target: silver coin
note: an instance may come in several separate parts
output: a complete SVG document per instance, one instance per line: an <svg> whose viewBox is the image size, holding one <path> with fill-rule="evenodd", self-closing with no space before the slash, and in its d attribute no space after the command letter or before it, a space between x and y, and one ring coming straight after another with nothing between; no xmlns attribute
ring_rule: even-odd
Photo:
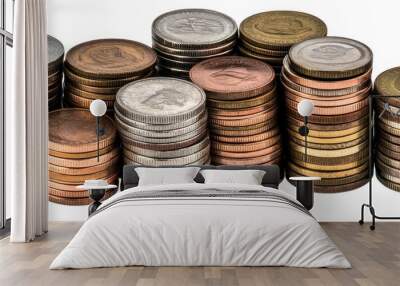
<svg viewBox="0 0 400 286"><path fill-rule="evenodd" d="M372 65L372 51L364 44L351 39L336 37L326 37L307 40L292 47L289 52L289 56L290 64L296 72L307 76L324 79L339 79L351 77L359 75L367 71Z"/></svg>
<svg viewBox="0 0 400 286"><path fill-rule="evenodd" d="M166 166L187 165L196 162L206 156L209 156L210 152L210 146L208 145L198 152L187 156L177 158L165 159L156 158L148 157L136 154L126 149L122 150L125 157L135 162L148 166Z"/></svg>
<svg viewBox="0 0 400 286"><path fill-rule="evenodd" d="M47 36L48 54L48 65L51 66L57 64L60 60L62 64L62 60L64 55L64 47L62 43L57 39L49 35Z"/></svg>
<svg viewBox="0 0 400 286"><path fill-rule="evenodd" d="M150 131L130 126L122 121L123 120L120 120L118 116L115 116L116 123L120 126L120 128L139 136L157 138L169 138L183 135L190 132L194 131L200 128L207 122L207 118L208 117L204 116L194 123L188 126L182 128L170 130L154 131Z"/></svg>
<svg viewBox="0 0 400 286"><path fill-rule="evenodd" d="M203 149L210 144L210 141L208 137L206 137L201 141L191 146L174 150L165 151L153 150L137 147L125 144L124 148L136 154L148 157L155 158L162 158L166 159L171 158L175 158L187 156L198 152Z"/></svg>
<svg viewBox="0 0 400 286"><path fill-rule="evenodd" d="M117 92L115 104L122 115L131 119L151 124L169 124L187 120L192 117L201 112L205 109L205 92L200 88L190 82L179 79L163 77L156 77L139 80L131 83L124 86Z"/></svg>
<svg viewBox="0 0 400 286"><path fill-rule="evenodd" d="M198 114L184 121L168 124L149 124L137 121L124 117L119 111L117 106L114 106L114 108L115 116L118 117L118 120L121 121L130 126L136 128L149 131L164 131L164 132L172 130L184 128L197 122L203 118L203 117L207 117L207 111L205 110Z"/></svg>
<svg viewBox="0 0 400 286"><path fill-rule="evenodd" d="M209 165L211 164L211 160L210 156L204 156L204 157L200 159L197 161L187 164L188 165L194 166L199 165ZM127 165L131 164L136 165L144 165L134 161L131 159L124 156L123 158L124 160L124 164Z"/></svg>
<svg viewBox="0 0 400 286"><path fill-rule="evenodd" d="M117 128L121 137L125 137L134 141L138 141L144 143L160 144L175 143L179 143L180 141L184 141L197 136L198 135L206 131L207 129L207 123L202 124L199 128L195 130L182 135L171 137L166 138L162 138L146 137L137 135L123 129L119 126L117 126Z"/></svg>
<svg viewBox="0 0 400 286"><path fill-rule="evenodd" d="M153 39L163 45L175 48L192 49L212 48L223 44L232 41L237 38L238 31L237 26L234 20L228 16L215 11L203 9L183 9L168 12L159 16L153 21L152 28Z"/></svg>

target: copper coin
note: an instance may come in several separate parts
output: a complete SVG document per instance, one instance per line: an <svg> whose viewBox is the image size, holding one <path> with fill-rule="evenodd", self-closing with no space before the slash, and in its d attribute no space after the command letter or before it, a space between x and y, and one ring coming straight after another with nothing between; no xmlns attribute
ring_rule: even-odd
<svg viewBox="0 0 400 286"><path fill-rule="evenodd" d="M220 100L212 99L207 95L207 105L208 107L225 109L240 109L253 107L264 104L276 98L277 96L276 88L273 88L270 92L254 97L248 99L240 100L230 100L232 101L224 100Z"/></svg>
<svg viewBox="0 0 400 286"><path fill-rule="evenodd" d="M212 127L214 125L223 126L231 126L229 127L238 126L248 126L258 124L266 121L277 115L277 109L275 108L276 109L272 109L254 114L250 115L233 117L217 116L213 115L213 116L209 115L209 123Z"/></svg>
<svg viewBox="0 0 400 286"><path fill-rule="evenodd" d="M54 181L60 183L70 182L75 183L84 182L85 180L94 179L111 176L111 175L116 173L118 166L115 166L115 165L103 170L96 173L85 174L73 175L68 175L60 173L49 171L49 180Z"/></svg>
<svg viewBox="0 0 400 286"><path fill-rule="evenodd" d="M213 157L217 156L227 158L236 159L257 158L255 157L265 156L269 154L274 153L282 149L282 147L280 143L278 141L278 143L269 147L254 151L244 152L233 152L218 150L212 150L211 154L212 153Z"/></svg>
<svg viewBox="0 0 400 286"><path fill-rule="evenodd" d="M297 74L292 70L290 66L288 57L285 57L283 64L284 70L283 68L284 74L288 80L298 85L314 89L323 90L341 90L351 88L355 86L359 86L370 80L372 73L372 67L366 72L358 76L352 78L341 80L335 80L331 81L310 79L310 78L303 77Z"/></svg>
<svg viewBox="0 0 400 286"><path fill-rule="evenodd" d="M323 115L314 115L314 114L308 117L309 122L317 124L340 124L349 122L354 121L360 119L366 115L368 114L368 108L365 108L355 112L342 115L329 116ZM288 108L287 113L291 116L299 120L304 120L304 118L298 114L297 109L295 109Z"/></svg>
<svg viewBox="0 0 400 286"><path fill-rule="evenodd" d="M72 104L82 108L90 108L90 106L94 99L90 99L80 96L74 94L70 92L66 92L64 95L64 99L65 98ZM114 100L102 100L106 103L107 107L108 108L112 108L114 104Z"/></svg>
<svg viewBox="0 0 400 286"><path fill-rule="evenodd" d="M82 183L72 183L68 182L64 184L51 181L48 181L48 184L49 188L65 191L73 192L78 190L76 187ZM99 178L97 179L102 179L106 181L108 184L112 184L118 179L119 173L119 172L116 173L108 177L103 178Z"/></svg>
<svg viewBox="0 0 400 286"><path fill-rule="evenodd" d="M217 127L213 129L210 129L211 133L222 136L240 137L245 136L249 136L261 133L261 132L265 132L271 129L277 125L277 119L275 118L271 120L270 120L266 123L261 123L250 127L253 127L251 128L228 128L228 130L225 126L223 130L222 127Z"/></svg>
<svg viewBox="0 0 400 286"><path fill-rule="evenodd" d="M190 72L190 77L193 82L203 88L207 93L208 98L220 100L233 100L249 98L268 92L273 88L275 79L275 72L270 66L260 61L248 58L236 56L226 56L200 62L193 67Z"/></svg>
<svg viewBox="0 0 400 286"><path fill-rule="evenodd" d="M340 143L326 144L307 142L307 146L310 148L316 149L327 150L334 150L348 148L359 144L367 140L368 138L368 133L366 133L360 137L350 141ZM301 139L299 139L295 137L290 137L290 140L301 146L305 146L305 141Z"/></svg>
<svg viewBox="0 0 400 286"><path fill-rule="evenodd" d="M329 157L310 155L305 156L304 152L292 149L289 149L289 156L292 160L297 162L299 161L303 161L307 163L328 166L332 166L334 169L334 165L338 165L345 164L358 161L359 162L363 161L364 159L368 157L368 148L366 148L355 153L336 157ZM336 151L341 151L339 150L333 150ZM332 149L328 151L333 151Z"/></svg>
<svg viewBox="0 0 400 286"><path fill-rule="evenodd" d="M93 93L81 90L71 85L69 85L65 87L65 94L72 94L76 96L82 97L90 99L100 99L106 101L114 101L115 99L115 94L107 94Z"/></svg>
<svg viewBox="0 0 400 286"><path fill-rule="evenodd" d="M368 147L368 141L367 141L357 145L345 149L337 150L323 150L317 149L307 148L307 152L308 156L312 156L324 158L339 158L341 157L350 155L361 152L363 150ZM289 142L290 149L301 153L305 153L305 148L293 142Z"/></svg>
<svg viewBox="0 0 400 286"><path fill-rule="evenodd" d="M97 150L96 120L92 114L89 111L80 109L63 109L49 113L49 149L61 152L72 153L80 153L93 151ZM116 129L112 120L107 116L105 116L100 119L100 126L105 132L100 136L99 147L104 148L112 144L116 138Z"/></svg>
<svg viewBox="0 0 400 286"><path fill-rule="evenodd" d="M359 166L364 164L368 159L368 157L366 157L361 160L356 161L352 161L344 163L333 164L327 165L311 163L300 160L296 160L295 158L291 158L292 161L297 165L311 170L322 171L341 171L350 169L355 168Z"/></svg>
<svg viewBox="0 0 400 286"><path fill-rule="evenodd" d="M377 130L377 138L382 139L397 145L400 145L400 137L395 136L388 133L382 130Z"/></svg>
<svg viewBox="0 0 400 286"><path fill-rule="evenodd" d="M67 88L70 86L72 86L80 90L96 94L106 94L104 95L116 94L120 88L121 87L97 87L81 84L77 82L71 81L67 79L65 81L65 87Z"/></svg>
<svg viewBox="0 0 400 286"><path fill-rule="evenodd" d="M334 106L326 107L321 107L317 105L319 102L315 103L313 111L313 115L342 115L346 114L353 113L366 108L369 104L369 99L370 98L366 97L362 100L354 103L342 106L332 107ZM289 108L296 110L299 102L293 101L287 97L286 98L286 106ZM311 102L315 102L314 100L310 100Z"/></svg>
<svg viewBox="0 0 400 286"><path fill-rule="evenodd" d="M101 80L82 77L78 75L75 74L66 67L65 66L64 71L65 75L67 79L72 82L75 82L79 84L97 87L102 88L100 87L108 88L117 87L121 87L126 84L135 80L152 75L153 71L154 70L151 70L146 74L128 77L127 78L107 79L101 79Z"/></svg>
<svg viewBox="0 0 400 286"><path fill-rule="evenodd" d="M170 151L188 147L197 143L201 141L204 137L208 136L208 135L207 131L203 131L205 132L200 133L193 137L185 140L174 143L158 143L160 144L152 143L147 143L136 141L126 137L121 138L124 145L128 144L132 147L126 149L132 150L135 146L145 149L160 151Z"/></svg>
<svg viewBox="0 0 400 286"><path fill-rule="evenodd" d="M111 168L119 162L119 158L118 156L113 158L109 161L95 166L82 168L70 168L58 166L56 165L48 164L49 170L49 171L65 175L70 175L75 176L82 175L86 175L100 172Z"/></svg>
<svg viewBox="0 0 400 286"><path fill-rule="evenodd" d="M67 191L59 190L51 188L48 188L48 194L54 196L66 198L88 198L89 196L89 192L86 190Z"/></svg>
<svg viewBox="0 0 400 286"><path fill-rule="evenodd" d="M227 157L213 156L212 159L213 163L217 164L218 165L256 165L265 164L277 159L278 158L280 158L281 154L281 150L278 150L273 153L266 155L259 156L251 158L231 158Z"/></svg>
<svg viewBox="0 0 400 286"><path fill-rule="evenodd" d="M68 159L83 159L92 158L97 156L97 150L95 151L85 152L79 153L75 153L61 152L49 149L49 155L56 157ZM102 155L111 151L113 149L117 146L113 144L101 149L99 149L99 155Z"/></svg>
<svg viewBox="0 0 400 286"><path fill-rule="evenodd" d="M366 88L356 92L341 96L328 97L316 95L311 95L296 91L286 86L282 83L285 87L284 91L285 97L295 101L299 102L304 99L308 99L314 103L314 105L319 106L325 107L332 106L336 107L340 106L344 106L358 102L368 97L371 91L371 86L366 87Z"/></svg>
<svg viewBox="0 0 400 286"><path fill-rule="evenodd" d="M243 116L250 115L265 111L271 107L272 106L277 104L275 99L268 102L254 107L253 107L237 109L218 109L209 107L208 109L208 113L212 116L225 116L230 117Z"/></svg>
<svg viewBox="0 0 400 286"><path fill-rule="evenodd" d="M92 199L88 198L71 198L61 197L50 194L49 195L49 201L54 203L66 205L88 205L92 203L93 201ZM101 200L104 200L110 197L114 192L114 191L110 190L112 191L107 191L103 199Z"/></svg>
<svg viewBox="0 0 400 286"><path fill-rule="evenodd" d="M230 152L250 152L259 150L267 148L272 146L278 143L281 139L280 135L278 135L261 141L249 143L235 144L225 143L214 141L212 143L212 150L218 150Z"/></svg>
<svg viewBox="0 0 400 286"><path fill-rule="evenodd" d="M52 83L57 82L57 83L61 81L62 79L62 71L59 70L54 73L50 75L48 75L48 84L50 85Z"/></svg>
<svg viewBox="0 0 400 286"><path fill-rule="evenodd" d="M109 161L113 158L119 155L120 151L119 148L114 148L111 152L103 154L104 155L99 156L99 160L98 162L97 157L84 159L67 159L50 156L48 156L48 162L51 164L63 167L76 168L81 168L95 166Z"/></svg>
<svg viewBox="0 0 400 286"><path fill-rule="evenodd" d="M348 142L354 140L355 140L368 134L368 128L365 128L361 130L354 133L353 134L340 137L336 137L326 138L307 136L307 138L308 142L320 144L335 144ZM304 137L297 132L299 131L294 131L290 129L288 129L288 134L292 137L294 137L301 140L304 140Z"/></svg>
<svg viewBox="0 0 400 286"><path fill-rule="evenodd" d="M79 44L68 51L66 55L65 65L72 71L78 75L85 77L97 79L111 79L129 77L144 74L150 71L156 62L157 57L155 52L149 47L141 43L124 39L100 39Z"/></svg>
<svg viewBox="0 0 400 286"><path fill-rule="evenodd" d="M216 141L230 143L247 143L261 141L279 134L279 128L275 128L268 131L261 133L253 135L240 137L223 136L215 135L211 135L211 139Z"/></svg>
<svg viewBox="0 0 400 286"><path fill-rule="evenodd" d="M357 120L342 124L324 125L319 124L309 123L308 124L309 129L313 131L340 131L345 129L352 128L359 126L368 126L368 115L365 116ZM287 121L289 125L300 127L304 125L304 120L299 120L289 116L288 118L287 116ZM295 129L298 130L298 128Z"/></svg>
<svg viewBox="0 0 400 286"><path fill-rule="evenodd" d="M317 192L322 193L327 193L342 192L351 191L359 188L363 186L369 182L369 178L365 178L358 181L347 184L339 185L323 186L317 186L319 185L314 186L314 190Z"/></svg>
<svg viewBox="0 0 400 286"><path fill-rule="evenodd" d="M318 181L314 181L314 186L324 186L328 187L332 186L343 185L352 183L357 182L368 177L369 170L367 168L366 170L351 176L340 178L329 179L325 179ZM298 174L291 170L287 170L286 175L286 176L288 180L291 184L296 185L296 183L289 180L289 177L296 176L300 176L302 175Z"/></svg>

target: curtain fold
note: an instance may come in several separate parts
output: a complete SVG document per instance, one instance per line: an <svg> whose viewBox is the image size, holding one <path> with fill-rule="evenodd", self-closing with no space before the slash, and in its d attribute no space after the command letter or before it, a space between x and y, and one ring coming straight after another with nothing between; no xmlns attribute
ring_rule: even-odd
<svg viewBox="0 0 400 286"><path fill-rule="evenodd" d="M47 193L48 171L47 163L48 141L48 107L47 90L48 86L47 65L47 29L46 0L20 0L15 2L13 62L12 83L12 92L6 99L6 186L11 192L11 231L10 242L28 242L47 231L47 211L48 199Z"/></svg>

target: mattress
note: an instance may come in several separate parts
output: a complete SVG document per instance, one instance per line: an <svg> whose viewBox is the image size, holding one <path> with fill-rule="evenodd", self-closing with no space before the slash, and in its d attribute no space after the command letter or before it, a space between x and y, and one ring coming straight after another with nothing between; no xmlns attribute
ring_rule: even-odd
<svg viewBox="0 0 400 286"><path fill-rule="evenodd" d="M343 254L336 246L309 212L290 196L279 190L262 186L230 184L205 184L194 183L188 184L134 187L118 193L104 202L101 206L84 224L72 240L51 264L50 269L106 267L114 267L140 265L149 266L276 266L350 268L350 264Z"/></svg>

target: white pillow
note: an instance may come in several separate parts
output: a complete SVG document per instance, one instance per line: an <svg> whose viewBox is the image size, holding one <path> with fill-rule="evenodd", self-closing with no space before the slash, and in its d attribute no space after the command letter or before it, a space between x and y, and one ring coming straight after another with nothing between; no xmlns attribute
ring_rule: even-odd
<svg viewBox="0 0 400 286"><path fill-rule="evenodd" d="M139 167L134 169L138 175L139 179L138 186L160 185L171 184L176 184L195 183L194 179L198 173L200 169L199 167L170 168L149 168Z"/></svg>
<svg viewBox="0 0 400 286"><path fill-rule="evenodd" d="M237 184L257 185L261 185L264 174L265 176L265 171L259 170L227 170L209 169L200 171L200 173L204 178L206 184L216 183Z"/></svg>

